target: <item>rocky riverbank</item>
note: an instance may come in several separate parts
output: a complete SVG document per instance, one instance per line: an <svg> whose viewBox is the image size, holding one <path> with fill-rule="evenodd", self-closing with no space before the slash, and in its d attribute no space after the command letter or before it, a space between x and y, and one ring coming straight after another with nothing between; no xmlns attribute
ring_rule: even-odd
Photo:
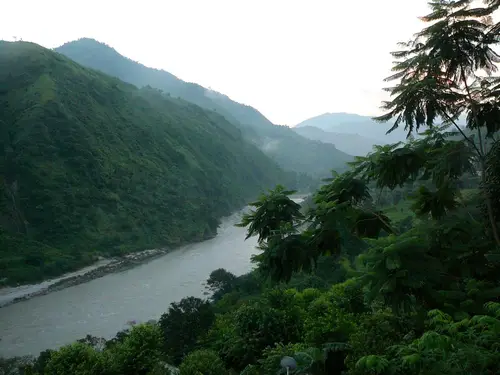
<svg viewBox="0 0 500 375"><path fill-rule="evenodd" d="M0 308L19 302L60 290L73 286L91 281L91 280L99 278L111 273L119 272L164 255L171 249L163 248L159 249L153 249L135 253L128 254L122 257L109 259L104 265L91 269L87 272L67 277L63 277L59 280L31 293L29 292L18 297L13 297L12 299L8 299L9 294L4 295L5 298L0 303ZM18 295L19 293L10 293L13 295Z"/></svg>

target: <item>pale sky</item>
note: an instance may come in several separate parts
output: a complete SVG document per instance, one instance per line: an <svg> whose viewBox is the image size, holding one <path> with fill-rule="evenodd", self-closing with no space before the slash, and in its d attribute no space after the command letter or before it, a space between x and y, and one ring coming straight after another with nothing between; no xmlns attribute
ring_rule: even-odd
<svg viewBox="0 0 500 375"><path fill-rule="evenodd" d="M94 0L79 1L67 0L4 0L1 6L0 39L11 40L15 37L51 48L82 37L94 38L115 48L119 53L148 66L166 70L186 81L195 82L223 93L235 100L255 107L273 122L279 124L294 125L303 120L327 112L347 112L369 115L379 114L380 101L385 97L382 88L387 85L383 80L390 72L392 59L389 52L398 48L395 43L407 40L424 25L417 17L428 13L427 0L188 0L144 0L140 1Z"/></svg>

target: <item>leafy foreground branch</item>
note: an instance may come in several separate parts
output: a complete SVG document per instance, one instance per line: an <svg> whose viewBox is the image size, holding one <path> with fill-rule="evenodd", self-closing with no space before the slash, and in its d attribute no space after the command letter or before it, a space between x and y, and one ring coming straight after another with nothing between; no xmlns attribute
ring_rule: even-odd
<svg viewBox="0 0 500 375"><path fill-rule="evenodd" d="M432 127L439 116L447 125L453 126L470 147L475 157L475 162L479 167L483 185L488 185L488 172L486 167L487 151L486 139L498 131L500 124L499 89L500 79L495 75L500 57L494 49L498 42L499 25L493 24L491 14L497 9L497 4L491 1L485 1L489 7L481 8L473 8L469 6L471 0L449 1L440 0L429 3L432 12L421 19L430 25L415 35L408 43L401 43L403 49L392 53L393 57L397 59L392 70L396 72L385 80L398 82L395 86L387 89L393 98L382 106L388 112L376 119L383 122L395 119L391 132L403 123L409 135L423 126ZM493 196L488 189L483 189L485 205L491 230L497 246L500 246L500 239L492 200ZM467 119L467 127L472 131L464 131L458 124L458 118L464 114Z"/></svg>

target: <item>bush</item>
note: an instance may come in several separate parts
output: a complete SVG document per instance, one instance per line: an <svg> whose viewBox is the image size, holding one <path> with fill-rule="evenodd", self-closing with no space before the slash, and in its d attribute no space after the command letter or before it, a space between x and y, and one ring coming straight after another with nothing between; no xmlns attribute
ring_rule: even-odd
<svg viewBox="0 0 500 375"><path fill-rule="evenodd" d="M189 354L184 360L180 366L180 375L223 375L228 373L222 361L217 354L217 353L211 350L198 350Z"/></svg>

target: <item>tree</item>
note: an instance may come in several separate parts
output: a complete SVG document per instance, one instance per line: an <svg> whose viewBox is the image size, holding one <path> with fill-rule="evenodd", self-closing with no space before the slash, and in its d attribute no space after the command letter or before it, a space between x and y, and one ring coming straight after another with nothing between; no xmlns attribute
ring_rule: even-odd
<svg viewBox="0 0 500 375"><path fill-rule="evenodd" d="M266 243L261 244L258 248L262 252L251 257L252 262L257 264L257 269L263 274L269 276L272 281L278 282L282 281L289 282L293 273L303 270L310 271L313 267L313 263L317 257L313 253L308 251L308 241L305 235L294 233L291 227L283 226L278 233L271 235L268 239Z"/></svg>
<svg viewBox="0 0 500 375"><path fill-rule="evenodd" d="M106 374L107 368L102 354L86 344L80 343L75 343L63 347L57 351L52 353L48 362L45 368L45 374L62 375L72 374L79 375L99 375Z"/></svg>
<svg viewBox="0 0 500 375"><path fill-rule="evenodd" d="M359 157L351 164L354 168L354 174L368 183L373 181L379 189L386 187L392 190L403 186L409 182L420 182L421 184L413 195L414 203L413 208L420 215L430 215L434 218L439 218L457 207L457 199L459 192L459 180L463 175L474 171L474 156L470 148L464 142L447 138L455 133L446 131L447 126L430 128L423 133L424 137L417 140L412 140L403 145L399 144L383 146L376 146L374 152L364 157Z"/></svg>
<svg viewBox="0 0 500 375"><path fill-rule="evenodd" d="M236 280L236 276L230 272L229 272L224 269L220 268L211 272L210 276L206 283L208 288L213 294L212 299L217 300L221 296L231 291L234 286Z"/></svg>
<svg viewBox="0 0 500 375"><path fill-rule="evenodd" d="M360 279L367 285L369 301L382 300L384 304L391 307L395 313L410 311L414 308L416 303L425 305L431 303L436 293L434 289L438 286L443 272L441 263L430 252L426 234L421 230L415 228L397 237L392 235L372 242L371 248L365 253L360 256L358 261L364 271Z"/></svg>
<svg viewBox="0 0 500 375"><path fill-rule="evenodd" d="M197 343L200 336L206 333L213 323L215 319L215 315L211 305L208 301L193 297L182 298L180 302L171 304L168 311L162 315L158 323L163 333L164 346L166 354L172 359L174 364L178 365L189 352L196 348Z"/></svg>
<svg viewBox="0 0 500 375"><path fill-rule="evenodd" d="M365 181L356 177L351 171L340 175L334 174L333 178L324 180L329 183L321 187L314 197L314 208L310 209L307 219L300 211L300 206L287 197L290 192L285 192L284 188L279 186L267 195L263 195L258 202L252 203L259 209L244 216L239 226L248 226L247 238L252 235L259 235L259 248L262 252L251 257L252 261L258 264L258 269L275 281L289 282L294 272L315 270L318 257L322 255L332 255L339 256L343 245L355 241L354 237L377 237L382 230L393 233L389 218L381 212L370 207L371 196ZM363 249L359 243L358 250Z"/></svg>
<svg viewBox="0 0 500 375"><path fill-rule="evenodd" d="M382 229L390 233L394 232L390 225L390 220L381 211L374 209L369 188L367 184L368 179L357 176L355 172L350 171L340 175L336 174L331 178L325 180L326 184L319 189L314 198L317 206L310 211L310 225L309 230L318 252L339 255L342 247L342 241L353 233L360 237L376 238Z"/></svg>
<svg viewBox="0 0 500 375"><path fill-rule="evenodd" d="M88 345L89 346L98 351L102 351L105 348L106 344L106 340L103 338L93 336L88 334L85 338L77 340L77 342ZM50 355L50 352L48 352L47 355Z"/></svg>
<svg viewBox="0 0 500 375"><path fill-rule="evenodd" d="M0 357L0 374L5 375L17 375L32 374L32 372L35 368L34 364L30 356L25 356L21 357L17 357L5 358ZM37 374L42 374L41 372Z"/></svg>
<svg viewBox="0 0 500 375"><path fill-rule="evenodd" d="M238 369L240 371L248 365L254 363L265 348L278 342L286 343L295 342L301 337L303 323L300 309L294 301L294 296L279 300L289 302L279 306L273 303L273 298L265 299L261 298L252 303L244 304L224 317L219 318L215 326L215 330L213 339L215 347L223 360L229 367Z"/></svg>
<svg viewBox="0 0 500 375"><path fill-rule="evenodd" d="M217 354L217 353L211 350L197 350L189 354L183 361L179 368L180 372L180 375L197 375L201 374L206 375L223 375L227 373L224 364Z"/></svg>
<svg viewBox="0 0 500 375"><path fill-rule="evenodd" d="M243 215L241 222L235 225L241 227L248 227L246 239L257 234L259 246L262 253L252 256L252 261L258 264L258 268L274 280L278 281L282 280L289 281L293 272L304 268L311 268L310 257L304 250L305 238L297 232L303 222L304 216L301 210L301 206L288 197L295 192L286 190L283 186L279 185L273 190L269 190L268 194L261 195L259 200L249 205L258 208Z"/></svg>
<svg viewBox="0 0 500 375"><path fill-rule="evenodd" d="M142 324L133 327L130 332L123 340L111 348L111 356L113 359L113 367L118 374L125 375L147 375L152 371L162 358L162 352L163 346L161 330L156 324Z"/></svg>
<svg viewBox="0 0 500 375"><path fill-rule="evenodd" d="M423 127L433 127L436 120L440 117L445 124L454 126L469 148L473 150L483 181L487 181L487 171L485 165L487 153L483 131L490 136L498 130L500 125L499 88L498 79L491 74L497 70L495 63L500 62L500 56L492 49L497 42L495 27L488 18L484 18L486 9L471 9L468 1L436 0L430 3L432 12L421 19L430 24L407 43L400 43L404 49L391 53L397 60L393 68L394 74L385 80L390 81L397 80L398 84L388 89L393 99L384 103L383 107L387 112L383 115L374 119L383 122L395 120L390 132L403 123L409 135ZM497 245L500 245L500 238L491 203L491 197L485 188L485 201L492 235ZM477 132L477 140L458 125L459 115L467 115L467 128ZM497 1L490 1L491 10L497 6ZM449 186L441 185L437 189L448 189Z"/></svg>
<svg viewBox="0 0 500 375"><path fill-rule="evenodd" d="M33 364L33 368L34 372L40 375L46 374L45 373L45 369L47 365L50 360L52 355L55 351L53 350L48 349L41 352L34 362Z"/></svg>
<svg viewBox="0 0 500 375"><path fill-rule="evenodd" d="M497 374L499 369L498 335L500 331L500 305L496 303L487 303L488 315L479 315L456 322L452 317L438 310L433 310L428 313L430 329L417 338L408 342L395 345L389 349L387 355L373 355L361 357L355 366L363 373L388 373L387 370L391 369L392 373L402 373L410 375L418 375L422 374L437 375L467 374L474 375Z"/></svg>
<svg viewBox="0 0 500 375"><path fill-rule="evenodd" d="M282 185L278 185L275 189L269 190L268 194L261 195L258 200L249 204L249 206L255 207L257 210L252 210L248 213L244 214L240 223L235 226L244 227L248 227L246 238L257 235L260 245L275 233L280 231L286 225L290 226L294 229L304 215L300 212L301 206L288 197L296 192L287 190Z"/></svg>

